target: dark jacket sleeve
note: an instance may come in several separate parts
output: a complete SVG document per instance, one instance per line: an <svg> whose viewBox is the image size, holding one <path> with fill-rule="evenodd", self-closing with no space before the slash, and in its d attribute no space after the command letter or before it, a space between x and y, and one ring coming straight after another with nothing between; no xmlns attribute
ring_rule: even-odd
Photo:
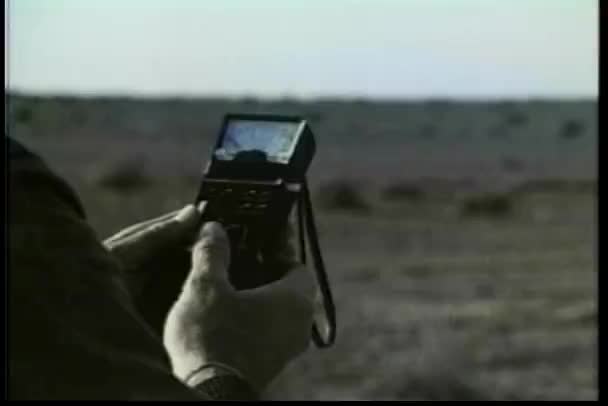
<svg viewBox="0 0 608 406"><path fill-rule="evenodd" d="M172 375L161 341L142 320L136 311L124 286L120 267L101 243L85 219L81 204L72 189L52 172L41 160L15 141L5 136L8 162L8 231L8 338L9 354L8 367L9 399L97 399L158 400L198 400L241 396L224 385L218 390L196 390L188 388Z"/></svg>

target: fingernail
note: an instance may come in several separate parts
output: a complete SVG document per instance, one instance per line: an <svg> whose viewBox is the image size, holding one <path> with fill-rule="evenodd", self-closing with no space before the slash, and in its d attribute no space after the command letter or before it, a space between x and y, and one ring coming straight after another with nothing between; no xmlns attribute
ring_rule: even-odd
<svg viewBox="0 0 608 406"><path fill-rule="evenodd" d="M227 237L226 233L224 229L220 223L216 222L206 222L203 226L199 233L199 239L226 239Z"/></svg>
<svg viewBox="0 0 608 406"><path fill-rule="evenodd" d="M202 201L198 203L197 208L198 212L201 213L203 212L205 207L206 207L207 202L206 201Z"/></svg>
<svg viewBox="0 0 608 406"><path fill-rule="evenodd" d="M194 205L190 204L185 207L176 215L175 220L179 222L184 222L197 214Z"/></svg>

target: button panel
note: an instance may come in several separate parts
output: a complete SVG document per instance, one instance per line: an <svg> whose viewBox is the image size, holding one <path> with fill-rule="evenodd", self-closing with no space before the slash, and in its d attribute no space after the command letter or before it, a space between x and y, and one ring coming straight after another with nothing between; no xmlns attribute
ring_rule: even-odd
<svg viewBox="0 0 608 406"><path fill-rule="evenodd" d="M243 184L216 184L208 183L204 185L202 193L202 198L208 200L214 204L219 211L227 213L230 212L239 217L257 217L262 215L273 208L273 189L276 186Z"/></svg>

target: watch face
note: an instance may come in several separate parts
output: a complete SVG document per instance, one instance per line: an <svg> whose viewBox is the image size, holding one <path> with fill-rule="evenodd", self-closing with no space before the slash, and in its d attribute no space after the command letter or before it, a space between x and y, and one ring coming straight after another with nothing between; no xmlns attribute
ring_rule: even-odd
<svg viewBox="0 0 608 406"><path fill-rule="evenodd" d="M297 139L299 123L295 122L280 122L245 120L232 120L227 124L224 137L220 148L216 150L215 155L218 159L229 160L238 159L237 155L245 157L256 157L257 160L264 160L270 162L287 164L293 152L294 146Z"/></svg>

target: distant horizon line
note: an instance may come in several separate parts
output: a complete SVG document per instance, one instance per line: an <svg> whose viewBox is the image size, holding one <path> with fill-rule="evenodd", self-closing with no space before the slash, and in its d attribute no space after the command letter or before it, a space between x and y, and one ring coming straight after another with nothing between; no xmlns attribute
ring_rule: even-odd
<svg viewBox="0 0 608 406"><path fill-rule="evenodd" d="M264 102L281 101L304 102L339 101L348 102L409 102L413 101L424 102L486 102L521 101L598 101L598 95L516 95L468 96L461 95L457 96L443 95L411 95L395 96L385 95L381 96L360 94L332 94L313 96L308 96L292 94L276 95L265 95L245 92L241 93L181 93L123 92L119 91L113 92L84 92L62 91L36 91L24 89L5 88L5 95L24 97L88 99L122 99L145 100L227 100Z"/></svg>

